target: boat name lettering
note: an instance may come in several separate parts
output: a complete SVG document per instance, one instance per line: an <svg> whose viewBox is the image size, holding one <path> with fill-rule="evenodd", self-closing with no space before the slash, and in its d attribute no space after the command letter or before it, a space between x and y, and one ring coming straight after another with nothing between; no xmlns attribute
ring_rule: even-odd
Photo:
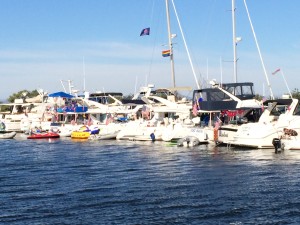
<svg viewBox="0 0 300 225"><path fill-rule="evenodd" d="M221 137L228 137L228 133L220 132L219 135Z"/></svg>
<svg viewBox="0 0 300 225"><path fill-rule="evenodd" d="M203 130L201 129L191 129L191 132L198 133L203 133Z"/></svg>

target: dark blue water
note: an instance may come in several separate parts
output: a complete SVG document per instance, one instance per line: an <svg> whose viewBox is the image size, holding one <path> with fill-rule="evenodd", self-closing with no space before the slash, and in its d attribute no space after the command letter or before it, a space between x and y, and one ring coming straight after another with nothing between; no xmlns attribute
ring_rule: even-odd
<svg viewBox="0 0 300 225"><path fill-rule="evenodd" d="M86 141L76 142L69 139L53 140L29 140L18 138L14 140L0 140L0 224L273 224L300 224L300 200L299 196L300 182L300 151L287 151L276 155L273 150L228 149L225 147L199 146L192 148L169 146L165 143L151 143L118 141Z"/></svg>

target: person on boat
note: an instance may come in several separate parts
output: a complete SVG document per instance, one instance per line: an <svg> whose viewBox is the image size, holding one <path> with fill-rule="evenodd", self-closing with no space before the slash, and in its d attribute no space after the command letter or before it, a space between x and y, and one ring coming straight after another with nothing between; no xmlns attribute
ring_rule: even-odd
<svg viewBox="0 0 300 225"><path fill-rule="evenodd" d="M35 127L30 129L29 131L29 135L36 134L37 133L41 133L42 129L37 127L36 125Z"/></svg>
<svg viewBox="0 0 300 225"><path fill-rule="evenodd" d="M147 106L144 105L142 109L142 118L148 120L150 119L150 111Z"/></svg>
<svg viewBox="0 0 300 225"><path fill-rule="evenodd" d="M35 127L35 132L37 133L41 133L42 132L42 128L40 127Z"/></svg>

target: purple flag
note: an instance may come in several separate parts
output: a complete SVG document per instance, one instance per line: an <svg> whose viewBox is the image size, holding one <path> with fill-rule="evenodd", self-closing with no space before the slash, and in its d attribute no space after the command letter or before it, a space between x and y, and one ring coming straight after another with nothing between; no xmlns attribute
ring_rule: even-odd
<svg viewBox="0 0 300 225"><path fill-rule="evenodd" d="M141 31L140 36L149 35L150 35L150 28L145 28Z"/></svg>

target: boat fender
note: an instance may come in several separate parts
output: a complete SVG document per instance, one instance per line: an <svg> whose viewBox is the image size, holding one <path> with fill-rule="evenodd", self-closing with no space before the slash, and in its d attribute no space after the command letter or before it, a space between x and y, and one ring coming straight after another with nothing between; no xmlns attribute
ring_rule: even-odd
<svg viewBox="0 0 300 225"><path fill-rule="evenodd" d="M152 141L155 141L155 135L156 134L152 133L151 132L150 137Z"/></svg>

